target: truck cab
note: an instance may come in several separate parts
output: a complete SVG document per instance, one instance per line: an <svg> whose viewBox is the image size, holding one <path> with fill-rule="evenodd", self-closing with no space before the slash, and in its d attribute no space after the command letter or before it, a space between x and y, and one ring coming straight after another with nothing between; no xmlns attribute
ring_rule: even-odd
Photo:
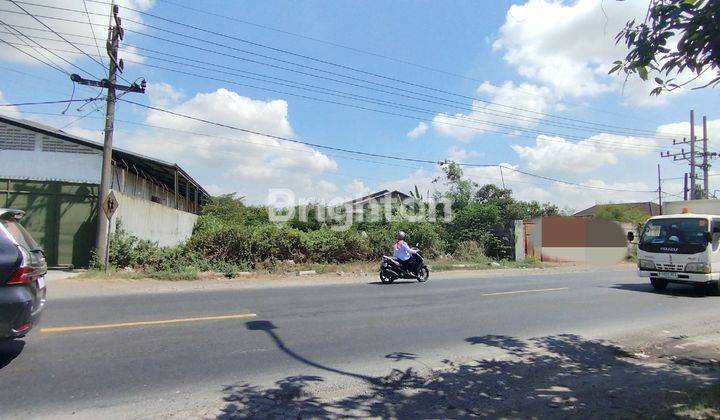
<svg viewBox="0 0 720 420"><path fill-rule="evenodd" d="M700 286L709 286L713 292L720 292L720 216L707 214L693 214L686 211L684 213L651 217L646 223L638 240L637 263L639 276L649 278L653 287L663 291L669 283L679 283ZM628 233L628 239L632 239L632 233Z"/></svg>

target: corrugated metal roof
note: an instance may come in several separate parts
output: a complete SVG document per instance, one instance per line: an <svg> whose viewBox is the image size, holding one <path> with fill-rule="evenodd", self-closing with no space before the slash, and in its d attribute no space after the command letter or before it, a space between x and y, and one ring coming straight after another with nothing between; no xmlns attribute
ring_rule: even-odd
<svg viewBox="0 0 720 420"><path fill-rule="evenodd" d="M132 166L163 183L170 188L174 188L174 173L176 170L205 196L211 196L208 192L188 174L179 165L133 152L113 147L113 160L116 165L123 164L128 167ZM34 131L99 150L103 150L103 144L83 138L47 125L33 121L24 119L18 119L0 115L0 122L2 122Z"/></svg>

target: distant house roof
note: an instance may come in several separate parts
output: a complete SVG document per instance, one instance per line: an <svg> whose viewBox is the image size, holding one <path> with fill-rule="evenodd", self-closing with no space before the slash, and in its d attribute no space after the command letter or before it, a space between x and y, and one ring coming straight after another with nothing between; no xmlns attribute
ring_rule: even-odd
<svg viewBox="0 0 720 420"><path fill-rule="evenodd" d="M124 150L113 147L112 159L116 166L124 166L142 172L156 181L166 185L172 189L174 185L175 170L176 171L206 197L211 196L206 190L179 166L175 163L166 162L159 159L148 157L137 153ZM0 122L5 123L37 132L98 150L103 151L103 144L82 138L59 129L29 120L12 118L0 114Z"/></svg>
<svg viewBox="0 0 720 420"><path fill-rule="evenodd" d="M632 202L628 203L620 203L598 204L574 214L574 216L595 216L599 210L608 206L621 206L627 209L637 210L649 216L655 216L660 214L660 206L653 202Z"/></svg>
<svg viewBox="0 0 720 420"><path fill-rule="evenodd" d="M411 196L396 190L390 191L386 189L368 195L351 200L342 205L352 205L354 206L364 204L371 201L376 200L382 197L390 195L390 196L397 197L403 200Z"/></svg>

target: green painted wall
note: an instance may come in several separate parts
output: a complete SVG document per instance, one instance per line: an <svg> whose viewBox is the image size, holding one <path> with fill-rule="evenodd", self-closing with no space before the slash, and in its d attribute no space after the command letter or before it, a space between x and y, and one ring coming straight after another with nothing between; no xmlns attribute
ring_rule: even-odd
<svg viewBox="0 0 720 420"><path fill-rule="evenodd" d="M72 264L77 267L88 267L95 239L98 185L47 181L27 181L4 179L0 178L0 207L21 209L27 213L21 222L45 251L48 265L52 266Z"/></svg>

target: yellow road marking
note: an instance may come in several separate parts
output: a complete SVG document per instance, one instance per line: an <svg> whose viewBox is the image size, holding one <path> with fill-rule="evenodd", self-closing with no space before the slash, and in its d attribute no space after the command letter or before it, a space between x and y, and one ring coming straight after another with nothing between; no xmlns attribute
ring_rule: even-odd
<svg viewBox="0 0 720 420"><path fill-rule="evenodd" d="M556 291L565 290L569 290L569 287L563 287L559 288L536 289L524 290L515 291L499 292L482 294L481 296L494 296L505 295L525 293L538 292Z"/></svg>
<svg viewBox="0 0 720 420"><path fill-rule="evenodd" d="M205 321L222 320L257 317L257 314L248 313L244 314L239 314L215 316L189 318L185 318L162 320L148 321L130 322L110 324L82 325L78 326L58 327L53 327L41 328L39 332L48 333L57 333L87 330L135 327L153 325L159 325L183 323Z"/></svg>

